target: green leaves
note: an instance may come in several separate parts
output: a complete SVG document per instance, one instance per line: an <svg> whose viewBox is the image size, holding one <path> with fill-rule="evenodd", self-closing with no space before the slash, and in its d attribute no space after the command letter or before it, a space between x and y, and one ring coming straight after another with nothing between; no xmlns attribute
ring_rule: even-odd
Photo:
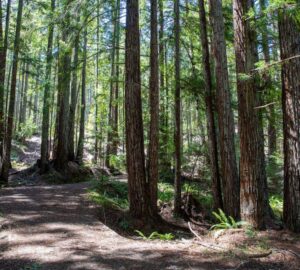
<svg viewBox="0 0 300 270"><path fill-rule="evenodd" d="M151 233L148 237L142 232L138 230L135 230L136 233L144 240L158 240L169 241L174 239L176 237L171 233L161 234L157 232L156 231Z"/></svg>
<svg viewBox="0 0 300 270"><path fill-rule="evenodd" d="M241 221L235 221L233 217L229 216L228 218L226 215L221 209L218 209L219 213L215 212L211 212L219 223L214 225L210 228L210 230L219 229L237 229L243 226L247 225L247 222Z"/></svg>

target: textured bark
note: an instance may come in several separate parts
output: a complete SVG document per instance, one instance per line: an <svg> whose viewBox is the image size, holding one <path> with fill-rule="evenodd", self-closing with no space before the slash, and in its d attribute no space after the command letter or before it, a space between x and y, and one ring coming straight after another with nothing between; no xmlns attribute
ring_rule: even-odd
<svg viewBox="0 0 300 270"><path fill-rule="evenodd" d="M12 0L8 0L7 3L6 16L6 20L5 31L3 34L3 27L2 22L1 20L0 27L0 159L1 159L3 152L3 143L5 132L5 122L4 111L5 113L4 106L5 82L6 68L6 57L8 45L8 34L10 17L11 1ZM2 1L0 1L0 18L2 18ZM7 89L7 93L9 92ZM7 98L6 101L7 103Z"/></svg>
<svg viewBox="0 0 300 270"><path fill-rule="evenodd" d="M281 60L283 61L282 68L283 114L284 149L284 209L283 218L287 228L295 232L300 232L300 85L299 81L300 75L300 26L291 15L290 16L286 10L281 10L279 16L279 24L280 42Z"/></svg>
<svg viewBox="0 0 300 270"><path fill-rule="evenodd" d="M175 38L175 131L174 135L175 155L175 181L174 186L175 190L174 201L174 214L180 214L181 210L181 150L181 95L180 72L180 56L181 58L180 51L180 5L179 0L174 0L174 4L175 22L174 26Z"/></svg>
<svg viewBox="0 0 300 270"><path fill-rule="evenodd" d="M58 116L57 120L57 145L56 156L54 162L55 168L60 171L64 171L66 164L68 161L68 138L69 134L68 130L69 116L69 109L70 87L70 79L71 55L70 42L69 38L70 32L69 26L70 22L70 14L68 14L68 6L73 0L67 0L63 8L65 13L64 18L61 24L62 31L60 49L59 55L58 78L58 105L57 112Z"/></svg>
<svg viewBox="0 0 300 270"><path fill-rule="evenodd" d="M145 166L144 145L143 124L142 115L141 92L140 65L140 47L139 24L139 0L127 0L126 34L125 74L125 86L126 134L126 151L128 178L129 195L130 211L131 215L137 218L146 218L150 215L148 206L149 200L148 198L149 194L146 190L146 179Z"/></svg>
<svg viewBox="0 0 300 270"><path fill-rule="evenodd" d="M81 92L81 96L80 117L80 126L78 144L76 160L80 163L82 163L83 159L84 142L85 132L85 124L86 104L86 75L87 55L87 27L85 27L84 36L83 58L82 71Z"/></svg>
<svg viewBox="0 0 300 270"><path fill-rule="evenodd" d="M10 94L8 114L6 127L7 127L4 141L3 162L0 178L1 182L7 183L9 174L11 148L12 136L14 121L15 101L17 76L18 66L19 47L20 43L20 36L22 20L23 6L23 0L19 0L18 5L18 9L16 25L16 31L14 43L14 54L13 59L12 76Z"/></svg>
<svg viewBox="0 0 300 270"><path fill-rule="evenodd" d="M71 91L71 101L69 115L69 131L68 152L68 158L70 161L74 161L75 157L75 144L74 140L75 136L75 117L76 113L77 97L77 88L78 80L77 76L78 68L78 59L79 49L80 35L77 31L76 36L76 37L74 41L74 52L72 68L72 72ZM81 16L78 16L78 21L80 17Z"/></svg>
<svg viewBox="0 0 300 270"><path fill-rule="evenodd" d="M148 156L149 154L148 167L148 181L150 196L150 210L153 216L157 215L157 194L158 172L158 164L159 128L159 74L158 51L158 45L157 22L157 0L151 0L151 26L150 65L150 91L149 95L150 101L150 114L149 147Z"/></svg>
<svg viewBox="0 0 300 270"><path fill-rule="evenodd" d="M40 172L45 173L49 157L49 151L48 147L49 143L49 125L50 117L49 119L50 114L51 84L51 80L52 60L53 60L52 51L53 43L54 25L50 24L48 28L48 34L47 57L46 70L45 79L45 83L44 94L43 105L42 128L41 154L41 162L40 166L42 171ZM51 0L51 16L55 10L55 0Z"/></svg>
<svg viewBox="0 0 300 270"><path fill-rule="evenodd" d="M257 93L256 84L252 72L254 65L254 52L256 43L250 28L250 21L246 18L252 4L250 0L234 0L233 3L234 28L235 32L235 44L236 62L237 82L238 100L240 143L240 195L241 219L247 222L256 228L260 229L264 227L264 183L265 177L264 158L262 155L261 135L259 129L259 115L256 108L259 103Z"/></svg>
<svg viewBox="0 0 300 270"><path fill-rule="evenodd" d="M213 197L213 209L223 208L222 196L220 174L219 170L218 151L215 118L214 114L213 101L212 78L210 66L210 60L209 47L207 35L207 27L205 7L203 0L199 0L199 6L200 28L200 34L202 50L202 66L204 78L205 86L205 101L206 105L207 125L209 145L209 156L211 172L212 191Z"/></svg>
<svg viewBox="0 0 300 270"><path fill-rule="evenodd" d="M224 204L224 210L227 215L230 215L236 219L239 218L239 206L240 202L239 197L239 179L235 154L234 125L233 113L231 105L231 98L228 74L227 55L226 49L225 32L224 20L222 10L222 2L219 0L210 0L211 20L213 32L213 53L215 61L216 87L217 105L219 132L220 154L222 173L222 181Z"/></svg>

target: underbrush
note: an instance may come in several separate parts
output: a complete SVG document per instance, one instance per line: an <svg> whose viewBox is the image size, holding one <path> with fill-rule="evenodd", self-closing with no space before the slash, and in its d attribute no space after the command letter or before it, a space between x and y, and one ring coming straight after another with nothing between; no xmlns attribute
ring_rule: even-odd
<svg viewBox="0 0 300 270"><path fill-rule="evenodd" d="M89 196L91 200L98 204L103 206L104 207L116 207L122 209L128 209L129 205L127 194L128 194L128 188L127 183L122 182L118 181L110 181L108 177L103 176L100 180L95 181L94 180L91 188L89 191Z"/></svg>

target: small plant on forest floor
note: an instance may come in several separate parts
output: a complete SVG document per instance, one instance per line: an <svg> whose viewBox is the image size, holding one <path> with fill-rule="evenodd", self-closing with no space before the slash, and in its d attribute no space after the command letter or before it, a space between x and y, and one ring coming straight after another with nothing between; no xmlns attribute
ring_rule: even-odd
<svg viewBox="0 0 300 270"><path fill-rule="evenodd" d="M169 241L174 239L176 237L171 233L161 234L157 232L156 231L151 233L148 237L142 232L138 230L135 230L136 233L144 240L158 240Z"/></svg>
<svg viewBox="0 0 300 270"><path fill-rule="evenodd" d="M210 230L217 229L236 229L241 227L247 225L247 223L242 221L235 221L233 217L229 216L227 217L224 212L220 209L218 209L219 213L218 213L214 211L212 213L213 215L219 223L216 224L211 227Z"/></svg>
<svg viewBox="0 0 300 270"><path fill-rule="evenodd" d="M20 270L40 270L41 269L41 265L34 263L34 264L20 268Z"/></svg>

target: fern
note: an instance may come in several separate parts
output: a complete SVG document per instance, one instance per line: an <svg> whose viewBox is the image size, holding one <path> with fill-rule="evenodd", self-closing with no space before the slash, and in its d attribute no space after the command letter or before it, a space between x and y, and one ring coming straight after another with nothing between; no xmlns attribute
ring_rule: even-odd
<svg viewBox="0 0 300 270"><path fill-rule="evenodd" d="M217 229L236 229L241 227L247 225L247 223L243 221L235 221L233 217L232 216L228 216L228 218L225 213L220 209L218 209L218 213L216 212L211 212L219 223L216 224L211 227L210 230Z"/></svg>
<svg viewBox="0 0 300 270"><path fill-rule="evenodd" d="M169 241L174 239L176 237L171 233L161 234L157 232L156 231L151 233L148 237L142 232L138 230L135 230L136 233L141 237L142 237L143 240L155 240L157 239L165 241Z"/></svg>

